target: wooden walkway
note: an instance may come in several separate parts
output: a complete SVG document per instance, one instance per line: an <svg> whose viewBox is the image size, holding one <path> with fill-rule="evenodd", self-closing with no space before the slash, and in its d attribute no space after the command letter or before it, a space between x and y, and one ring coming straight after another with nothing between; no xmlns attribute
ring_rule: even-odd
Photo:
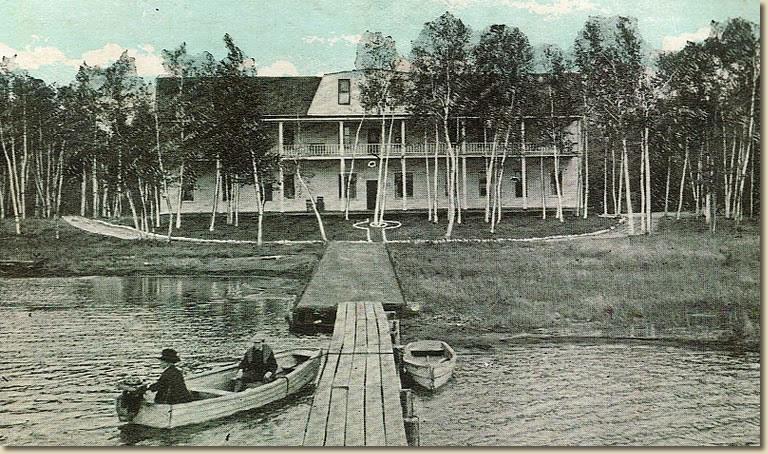
<svg viewBox="0 0 768 454"><path fill-rule="evenodd" d="M303 442L304 446L407 446L405 430L400 401L400 379L396 370L388 320L380 302L345 302L338 305L333 334L325 364L322 370L307 421Z"/></svg>
<svg viewBox="0 0 768 454"><path fill-rule="evenodd" d="M329 331L334 327L335 313L339 302L364 302L377 301L381 302L385 310L400 310L406 305L399 286L391 262L384 243L353 243L331 242L327 247L317 269L298 302L293 310L293 322L295 327L314 327Z"/></svg>

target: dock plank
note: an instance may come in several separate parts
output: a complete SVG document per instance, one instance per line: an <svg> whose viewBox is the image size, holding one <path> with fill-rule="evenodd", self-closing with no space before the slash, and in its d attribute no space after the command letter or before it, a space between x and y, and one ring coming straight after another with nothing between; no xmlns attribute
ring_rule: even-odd
<svg viewBox="0 0 768 454"><path fill-rule="evenodd" d="M338 304L336 311L336 318L334 324L334 330L329 348L330 351L339 352L342 348L344 337L344 329L346 318L346 308L349 303L343 302Z"/></svg>
<svg viewBox="0 0 768 454"><path fill-rule="evenodd" d="M377 302L344 302L339 304L327 360L321 374L307 421L303 445L311 446L407 446L400 402L400 380L395 367L389 325L381 303Z"/></svg>
<svg viewBox="0 0 768 454"><path fill-rule="evenodd" d="M356 312L356 320L355 333L356 331L354 354L352 360L352 368L350 378L347 408L346 437L346 446L365 446L365 378L367 358L367 323L364 303L357 303L355 308Z"/></svg>
<svg viewBox="0 0 768 454"><path fill-rule="evenodd" d="M321 376L314 394L313 401L308 418L304 436L303 445L308 446L323 446L325 443L325 437L327 424L327 420L329 413L333 379L339 358L339 353L329 353L326 360L324 368L320 372Z"/></svg>
<svg viewBox="0 0 768 454"><path fill-rule="evenodd" d="M389 354L393 353L392 345L388 320L381 304L375 304L374 309L379 330L380 353Z"/></svg>
<svg viewBox="0 0 768 454"><path fill-rule="evenodd" d="M384 422L384 414L382 393L381 362L389 360L387 356L379 355L379 340L380 336L373 303L366 303L366 322L369 335L368 358L366 365L366 372L365 385L366 389L365 398L365 426L366 446L386 446L386 442Z"/></svg>
<svg viewBox="0 0 768 454"><path fill-rule="evenodd" d="M333 387L330 405L331 410L328 418L328 422L326 431L325 446L345 446L345 436L346 410L348 398L348 389L343 387Z"/></svg>
<svg viewBox="0 0 768 454"><path fill-rule="evenodd" d="M378 325L373 302L366 302L365 305L366 318L367 332L370 333L367 346L367 353L371 354L372 353L379 354L380 341L379 340L380 335L378 331Z"/></svg>
<svg viewBox="0 0 768 454"><path fill-rule="evenodd" d="M337 368L331 380L332 388L326 433L326 446L344 446L345 442L348 396L351 373L356 331L356 303L347 303L345 306L346 314L343 328L344 334Z"/></svg>

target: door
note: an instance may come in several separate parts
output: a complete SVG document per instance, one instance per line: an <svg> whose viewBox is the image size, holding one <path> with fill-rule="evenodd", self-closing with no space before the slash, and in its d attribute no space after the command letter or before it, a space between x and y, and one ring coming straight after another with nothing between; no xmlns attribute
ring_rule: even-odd
<svg viewBox="0 0 768 454"><path fill-rule="evenodd" d="M366 180L366 188L367 210L374 210L376 202L377 196L377 191L378 187L377 180Z"/></svg>

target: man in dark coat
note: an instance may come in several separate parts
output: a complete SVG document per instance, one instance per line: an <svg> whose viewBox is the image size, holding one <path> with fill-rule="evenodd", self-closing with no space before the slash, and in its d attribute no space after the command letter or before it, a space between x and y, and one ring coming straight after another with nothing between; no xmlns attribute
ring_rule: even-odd
<svg viewBox="0 0 768 454"><path fill-rule="evenodd" d="M173 349L163 349L159 359L164 369L158 381L149 386L149 391L156 391L155 403L170 404L175 404L193 401L192 396L186 386L182 373L175 367L175 363L180 361L177 352Z"/></svg>
<svg viewBox="0 0 768 454"><path fill-rule="evenodd" d="M273 351L265 342L263 338L256 336L250 340L252 344L245 354L239 365L240 370L237 376L234 391L238 392L244 389L247 383L262 382L267 382L272 380L277 370L278 366Z"/></svg>

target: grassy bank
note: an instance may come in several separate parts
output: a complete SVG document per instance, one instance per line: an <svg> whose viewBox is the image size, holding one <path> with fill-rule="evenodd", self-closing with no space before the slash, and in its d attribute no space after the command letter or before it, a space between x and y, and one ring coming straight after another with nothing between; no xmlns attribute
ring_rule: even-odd
<svg viewBox="0 0 768 454"><path fill-rule="evenodd" d="M502 221L498 226L495 234L491 234L482 212L465 213L462 224L455 224L453 238L525 238L593 232L607 228L616 223L616 219L592 217L585 220L568 215L567 222L561 223L551 216L545 221L540 220L540 213L505 213ZM239 226L226 225L226 215L217 215L214 232L209 231L210 215L198 213L183 214L181 228L174 230L173 236L210 239L256 240L256 213L241 214ZM316 219L313 214L302 213L292 214L266 213L263 222L263 239L267 241L288 240L321 240ZM440 223L434 224L429 222L426 213L392 211L386 215L386 219L401 222L401 227L386 231L389 240L423 239L443 239L447 224L445 212L440 212ZM351 214L348 221L340 213L323 213L323 220L328 240L366 240L365 230L353 228L353 224L368 219L371 214ZM123 218L118 222L133 227L132 218ZM165 232L165 227L158 231Z"/></svg>
<svg viewBox="0 0 768 454"><path fill-rule="evenodd" d="M759 223L748 223L738 230L731 224L721 220L718 234L711 235L700 220L688 219L679 221L662 221L657 234L647 237L522 244L454 244L422 245L390 244L389 248L407 300L421 306L419 315L402 321L405 340L420 338L439 338L461 345L476 344L483 335L528 333L623 336L627 335L708 338L736 337L755 339L759 337Z"/></svg>
<svg viewBox="0 0 768 454"><path fill-rule="evenodd" d="M161 241L137 241L123 240L86 233L63 222L59 222L59 239L55 238L56 227L54 221L48 220L29 219L24 222L24 233L20 236L14 235L13 221L7 220L0 222L0 260L42 260L42 267L33 271L21 271L22 275L68 276L89 275L175 274L190 275L215 274L246 274L308 276L321 255L324 248L322 244L296 245L267 245L260 247L250 245L198 244L175 242L169 244Z"/></svg>

